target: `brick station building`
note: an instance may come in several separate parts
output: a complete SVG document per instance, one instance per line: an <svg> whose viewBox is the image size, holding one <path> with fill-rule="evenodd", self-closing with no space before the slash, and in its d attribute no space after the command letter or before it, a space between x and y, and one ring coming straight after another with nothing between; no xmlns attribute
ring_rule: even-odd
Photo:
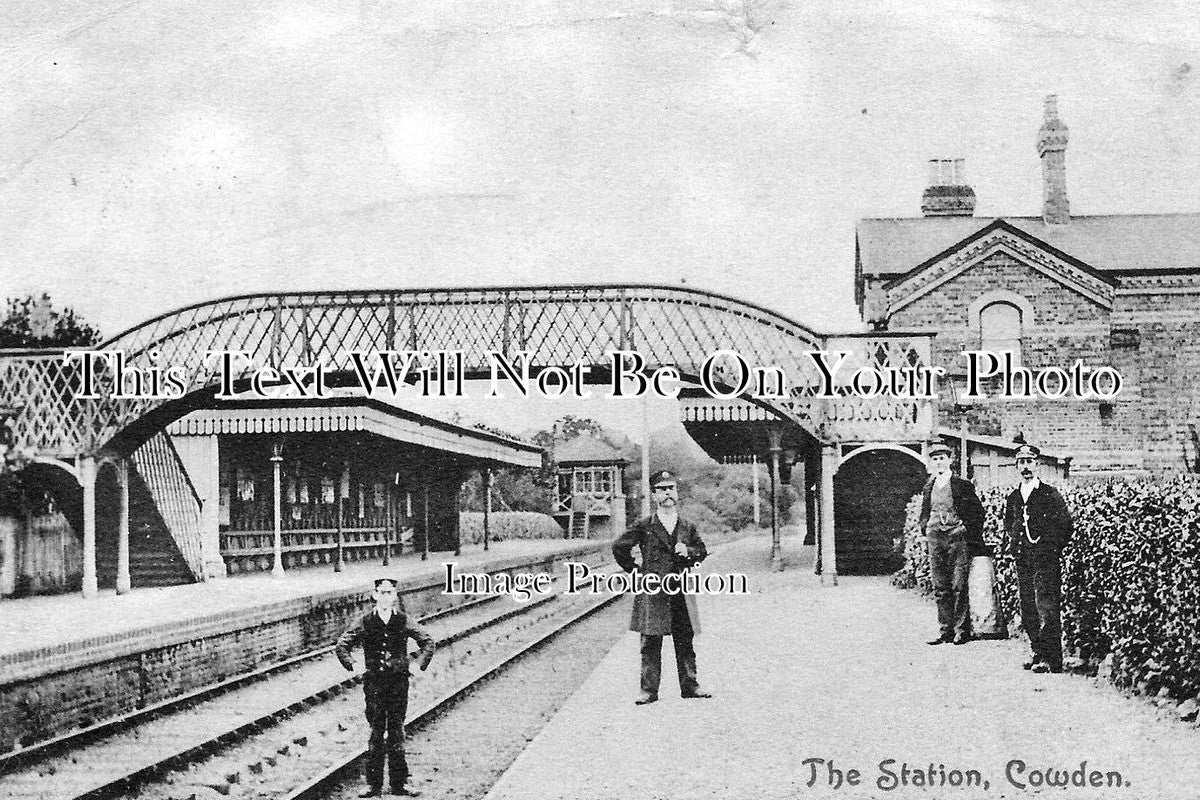
<svg viewBox="0 0 1200 800"><path fill-rule="evenodd" d="M856 299L865 321L875 329L933 331L932 363L947 368L954 386L942 386L938 423L942 431L1003 441L1017 433L1071 458L1072 477L1135 477L1198 470L1197 427L1200 422L1200 214L1071 216L1068 202L1065 157L1069 134L1052 95L1046 99L1044 121L1035 139L1044 181L1044 205L1041 217L975 217L975 192L964 182L960 161L936 161L921 203L922 217L860 220L856 237ZM967 362L963 350L1013 351L1020 364L1035 371L1050 367L1069 368L1078 358L1089 368L1108 366L1118 370L1124 385L1114 402L1097 399L996 399L997 381L991 380L986 401L963 398ZM968 456L968 474L975 470L976 460Z"/></svg>

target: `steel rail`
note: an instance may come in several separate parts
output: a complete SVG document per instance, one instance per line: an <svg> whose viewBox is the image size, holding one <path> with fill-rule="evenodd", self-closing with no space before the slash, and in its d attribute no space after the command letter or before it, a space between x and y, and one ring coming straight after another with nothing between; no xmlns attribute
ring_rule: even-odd
<svg viewBox="0 0 1200 800"><path fill-rule="evenodd" d="M137 787L171 770L201 758L212 755L222 748L236 743L306 709L337 696L361 682L363 677L362 673L357 673L343 680L308 695L283 707L217 735L199 744L179 751L133 772L70 798L70 800L106 800L125 796ZM436 644L440 647L452 644L500 622L510 619L556 599L557 595L546 596L460 630L438 640Z"/></svg>
<svg viewBox="0 0 1200 800"><path fill-rule="evenodd" d="M331 653L335 645L327 645L160 702L36 744L18 751L0 756L0 776L32 766L38 762L85 746L105 737L118 734L138 724L190 708L229 692L266 679L275 674ZM301 699L199 744L168 756L161 760L78 796L82 798L114 797L116 792L126 790L196 757L209 754L219 747L232 743L246 735L288 717L320 700L328 699L361 682L361 673L320 689ZM498 615L453 632L437 641L438 646L453 644L490 626L515 617L554 599L557 595L546 595ZM421 623L443 619L478 608L498 599L501 595L490 595L418 618Z"/></svg>

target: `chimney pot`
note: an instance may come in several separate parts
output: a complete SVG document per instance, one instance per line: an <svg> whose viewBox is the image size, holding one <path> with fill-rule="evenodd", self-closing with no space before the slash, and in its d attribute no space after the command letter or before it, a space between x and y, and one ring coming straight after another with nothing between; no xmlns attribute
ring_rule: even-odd
<svg viewBox="0 0 1200 800"><path fill-rule="evenodd" d="M929 164L929 185L923 193L921 207L924 216L973 216L976 198L973 189L965 183L965 172L962 159L930 159Z"/></svg>

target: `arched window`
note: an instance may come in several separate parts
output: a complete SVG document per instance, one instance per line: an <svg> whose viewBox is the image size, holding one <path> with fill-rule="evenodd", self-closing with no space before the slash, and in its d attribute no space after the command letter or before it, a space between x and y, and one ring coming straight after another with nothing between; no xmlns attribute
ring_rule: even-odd
<svg viewBox="0 0 1200 800"><path fill-rule="evenodd" d="M1022 319L1022 310L1012 303L1001 301L991 303L983 307L979 312L980 349L997 353L1008 351L1014 352L1014 359L1019 363L1021 359Z"/></svg>

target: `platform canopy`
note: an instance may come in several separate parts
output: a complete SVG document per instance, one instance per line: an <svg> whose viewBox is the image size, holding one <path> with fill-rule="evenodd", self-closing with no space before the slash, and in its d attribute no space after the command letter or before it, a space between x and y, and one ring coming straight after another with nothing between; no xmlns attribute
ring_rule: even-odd
<svg viewBox="0 0 1200 800"><path fill-rule="evenodd" d="M167 430L172 435L262 434L344 432L365 432L395 441L515 467L541 467L542 449L533 444L408 410L373 399L344 397L320 399L286 399L241 403L231 408L198 410L171 424Z"/></svg>

